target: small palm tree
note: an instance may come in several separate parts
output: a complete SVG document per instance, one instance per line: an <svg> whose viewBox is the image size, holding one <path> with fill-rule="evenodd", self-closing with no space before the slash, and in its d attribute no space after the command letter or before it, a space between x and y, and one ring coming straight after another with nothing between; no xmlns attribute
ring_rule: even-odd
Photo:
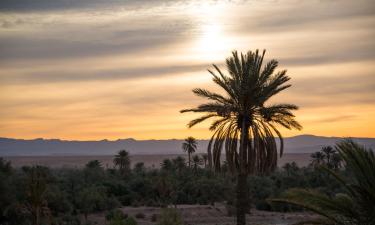
<svg viewBox="0 0 375 225"><path fill-rule="evenodd" d="M311 221L307 221L299 224L311 224L354 225L371 225L375 224L375 155L373 151L362 146L350 140L344 140L336 145L336 149L345 163L346 169L353 174L354 182L350 183L330 168L322 166L323 169L334 177L337 181L341 183L345 189L345 193L341 193L331 197L313 190L299 189L292 189L287 192L286 198L270 200L270 201L288 203L300 206L312 211L324 217L324 220Z"/></svg>
<svg viewBox="0 0 375 225"><path fill-rule="evenodd" d="M195 108L183 110L181 112L190 112L205 113L204 115L190 122L187 126L192 127L210 118L218 119L211 124L210 129L213 133L207 149L209 167L214 166L216 171L221 170L221 161L222 149L225 149L226 158L230 172L237 175L237 225L246 225L246 219L245 215L248 209L247 186L247 178L249 174L262 174L270 172L276 168L279 148L280 157L283 152L283 138L276 126L281 126L288 129L301 129L301 125L295 120L292 111L297 109L297 106L290 104L281 104L267 105L268 101L274 96L292 85L286 83L291 79L286 74L286 70L274 73L278 65L277 60L272 60L263 66L265 50L262 55L257 51L239 55L235 50L231 57L226 60L227 76L214 64L215 72L209 70L213 77L213 81L222 89L225 95L198 88L193 90L194 94L209 99L208 103L202 104ZM280 148L276 145L275 136L280 138Z"/></svg>
<svg viewBox="0 0 375 225"><path fill-rule="evenodd" d="M161 168L164 170L172 170L173 168L173 164L171 160L169 159L164 159L160 164Z"/></svg>
<svg viewBox="0 0 375 225"><path fill-rule="evenodd" d="M115 166L118 166L119 168L120 173L124 175L125 174L129 171L130 171L130 162L129 153L125 150L120 150L115 156L114 160L113 161Z"/></svg>
<svg viewBox="0 0 375 225"><path fill-rule="evenodd" d="M329 167L331 164L331 160L332 156L337 152L330 146L325 146L323 147L322 147L321 151L324 155L327 160L326 163Z"/></svg>
<svg viewBox="0 0 375 225"><path fill-rule="evenodd" d="M101 162L98 160L93 160L89 161L86 165L86 168L91 169L102 168Z"/></svg>
<svg viewBox="0 0 375 225"><path fill-rule="evenodd" d="M322 165L324 163L325 155L321 152L320 151L318 152L313 153L309 156L312 158L311 163L314 167Z"/></svg>
<svg viewBox="0 0 375 225"><path fill-rule="evenodd" d="M341 168L342 164L341 166L342 160L339 154L337 153L333 154L331 157L331 161L330 168L337 170L340 168Z"/></svg>
<svg viewBox="0 0 375 225"><path fill-rule="evenodd" d="M198 168L202 163L202 159L198 156L200 155L194 155L192 159L193 163L193 167L196 172Z"/></svg>
<svg viewBox="0 0 375 225"><path fill-rule="evenodd" d="M197 148L197 143L196 139L192 137L188 137L187 139L186 137L184 144L183 142L182 147L183 151L188 153L188 163L189 169L191 166L191 154L195 152Z"/></svg>
<svg viewBox="0 0 375 225"><path fill-rule="evenodd" d="M180 156L177 157L173 159L172 160L173 166L178 170L176 171L181 172L186 166L185 158L184 158Z"/></svg>

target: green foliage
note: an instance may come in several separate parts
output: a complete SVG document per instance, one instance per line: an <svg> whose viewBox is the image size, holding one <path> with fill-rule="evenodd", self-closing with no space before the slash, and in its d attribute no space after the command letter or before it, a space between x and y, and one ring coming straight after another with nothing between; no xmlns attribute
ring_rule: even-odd
<svg viewBox="0 0 375 225"><path fill-rule="evenodd" d="M114 210L110 210L106 215L106 220L110 221L116 218L119 219L125 219L129 216L126 214L124 214L121 210L117 209L112 209Z"/></svg>
<svg viewBox="0 0 375 225"><path fill-rule="evenodd" d="M343 186L345 191L342 193L338 193L332 196L314 190L302 189L292 189L287 192L285 198L275 199L272 201L294 204L313 211L326 218L325 220L316 221L317 224L331 224L344 225L353 224L370 225L375 224L375 156L372 150L367 149L350 140L344 140L336 145L336 149L344 161L347 169L351 174L355 181L350 182L333 170L327 167L322 167L325 171L336 179Z"/></svg>
<svg viewBox="0 0 375 225"><path fill-rule="evenodd" d="M181 217L177 209L167 208L166 208L162 210L159 220L158 225L183 225Z"/></svg>

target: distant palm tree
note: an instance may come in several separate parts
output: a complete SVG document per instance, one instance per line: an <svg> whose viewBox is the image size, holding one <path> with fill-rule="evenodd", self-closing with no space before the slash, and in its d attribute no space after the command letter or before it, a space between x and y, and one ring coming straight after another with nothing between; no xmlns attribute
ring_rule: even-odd
<svg viewBox="0 0 375 225"><path fill-rule="evenodd" d="M337 153L336 153L332 155L331 158L331 163L330 168L337 170L340 168L341 168L342 164L341 166L342 160L339 154Z"/></svg>
<svg viewBox="0 0 375 225"><path fill-rule="evenodd" d="M207 154L202 154L202 158L204 163L204 168L207 168L207 164L208 156Z"/></svg>
<svg viewBox="0 0 375 225"><path fill-rule="evenodd" d="M362 146L350 140L344 140L336 145L336 148L346 165L346 169L350 171L354 182L350 183L330 168L322 166L323 169L334 177L337 181L343 185L345 193L336 194L336 196L331 197L313 190L299 189L295 189L289 190L286 194L286 198L270 200L275 202L290 203L310 210L324 217L324 219L319 219L315 221L306 221L298 224L353 225L375 225L375 155L373 151Z"/></svg>
<svg viewBox="0 0 375 225"><path fill-rule="evenodd" d="M130 171L130 160L128 152L125 150L120 150L115 156L114 160L113 161L115 166L118 166L119 168L120 173L124 175L125 174L129 171Z"/></svg>
<svg viewBox="0 0 375 225"><path fill-rule="evenodd" d="M86 165L86 168L92 169L97 168L102 168L101 162L97 160L93 160L89 161Z"/></svg>
<svg viewBox="0 0 375 225"><path fill-rule="evenodd" d="M182 145L182 149L186 152L188 153L188 163L189 169L191 166L191 154L195 152L197 148L197 143L196 139L192 137L187 137L189 138L186 138L184 143Z"/></svg>
<svg viewBox="0 0 375 225"><path fill-rule="evenodd" d="M301 129L301 125L295 120L292 111L299 108L293 104L281 104L265 105L270 98L292 85L286 83L291 79L286 75L286 70L274 73L279 63L274 59L263 65L265 50L262 55L257 51L239 55L235 50L231 57L226 60L226 67L228 71L228 75L223 74L221 70L214 64L216 73L210 70L214 82L223 89L225 95L198 88L193 90L196 95L206 98L211 101L195 108L182 110L181 112L197 112L206 114L190 122L187 126L191 127L210 118L218 118L210 125L210 130L214 132L208 146L208 155L209 167L213 163L216 171L220 170L222 150L224 147L229 170L237 176L237 225L246 225L246 213L248 208L247 187L247 178L249 174L261 174L269 172L276 168L278 149L274 136L278 136L280 140L280 156L283 152L283 139L281 133L277 130L277 125L290 129L294 128Z"/></svg>
<svg viewBox="0 0 375 225"><path fill-rule="evenodd" d="M184 158L180 156L177 157L173 159L172 158L173 166L178 170L176 171L181 172L186 166L185 158Z"/></svg>
<svg viewBox="0 0 375 225"><path fill-rule="evenodd" d="M290 163L285 163L283 167L282 168L286 171L288 176L289 176L293 173L295 173L298 169L298 165L294 162Z"/></svg>
<svg viewBox="0 0 375 225"><path fill-rule="evenodd" d="M318 152L313 153L309 156L312 158L311 163L314 166L318 166L323 164L324 163L325 155L321 152L320 151Z"/></svg>
<svg viewBox="0 0 375 225"><path fill-rule="evenodd" d="M162 169L165 170L172 170L173 168L173 164L171 160L169 159L164 159L161 164L160 163Z"/></svg>
<svg viewBox="0 0 375 225"><path fill-rule="evenodd" d="M194 155L192 159L193 163L193 167L196 172L198 168L202 163L202 159L198 156L200 155Z"/></svg>
<svg viewBox="0 0 375 225"><path fill-rule="evenodd" d="M326 146L322 147L321 151L325 156L326 160L327 159L326 163L329 167L331 165L331 161L332 155L336 153L336 151L330 146Z"/></svg>

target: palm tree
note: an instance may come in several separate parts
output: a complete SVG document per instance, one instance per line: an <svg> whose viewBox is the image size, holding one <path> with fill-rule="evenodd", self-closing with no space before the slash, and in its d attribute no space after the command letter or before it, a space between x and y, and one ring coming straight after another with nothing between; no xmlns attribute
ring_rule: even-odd
<svg viewBox="0 0 375 225"><path fill-rule="evenodd" d="M196 139L192 137L187 137L189 138L186 138L184 143L182 145L182 149L186 152L188 153L188 163L189 169L191 166L191 154L195 152L197 148L197 143Z"/></svg>
<svg viewBox="0 0 375 225"><path fill-rule="evenodd" d="M199 88L192 90L196 95L206 98L211 101L195 108L182 110L181 112L188 112L207 113L204 115L191 121L187 126L191 127L210 118L215 118L209 129L214 132L208 146L208 158L209 166L213 165L216 171L220 170L222 148L224 148L229 169L232 173L237 175L237 225L246 225L245 215L248 208L247 187L247 178L249 174L262 174L267 173L275 169L278 156L278 148L274 136L278 136L280 140L279 152L281 157L283 150L283 138L277 128L278 124L288 129L301 129L301 125L295 120L292 111L297 109L297 106L290 104L281 104L265 105L270 98L292 85L286 83L291 79L286 75L286 70L274 73L279 63L274 59L262 66L265 52L261 54L257 51L239 55L235 50L231 57L226 60L228 75L224 74L217 66L213 65L216 72L208 70L212 75L214 82L224 90L224 95Z"/></svg>
<svg viewBox="0 0 375 225"><path fill-rule="evenodd" d="M173 168L173 164L171 160L169 159L165 159L161 162L163 163L160 163L161 167L161 169L166 170L172 170Z"/></svg>
<svg viewBox="0 0 375 225"><path fill-rule="evenodd" d="M115 157L113 161L115 165L119 167L120 173L124 175L126 172L130 171L130 160L128 152L125 150L120 150L115 156Z"/></svg>
<svg viewBox="0 0 375 225"><path fill-rule="evenodd" d="M342 160L339 154L338 153L334 153L331 157L331 166L330 168L337 170L340 168L341 168L341 164Z"/></svg>
<svg viewBox="0 0 375 225"><path fill-rule="evenodd" d="M332 155L336 153L336 151L330 146L326 146L322 147L321 151L325 156L325 157L327 160L326 164L329 166L331 166L331 161Z"/></svg>
<svg viewBox="0 0 375 225"><path fill-rule="evenodd" d="M207 164L208 156L207 154L202 154L202 158L204 163L204 168L207 168Z"/></svg>
<svg viewBox="0 0 375 225"><path fill-rule="evenodd" d="M312 165L316 167L317 166L322 165L324 163L325 155L321 152L320 151L318 152L313 153L309 156L312 158L311 163Z"/></svg>
<svg viewBox="0 0 375 225"><path fill-rule="evenodd" d="M346 169L350 171L354 182L350 183L333 170L323 165L322 169L332 175L337 181L343 185L345 192L332 197L326 195L313 190L299 189L292 189L287 192L286 198L280 199L274 199L270 201L288 203L297 205L312 211L324 217L324 220L311 221L307 221L298 224L309 224L360 225L371 225L375 224L375 155L373 151L362 146L350 140L345 140L336 144L336 148L346 165Z"/></svg>
<svg viewBox="0 0 375 225"><path fill-rule="evenodd" d="M198 156L200 155L194 155L192 159L193 163L193 167L196 172L198 168L202 163L202 159Z"/></svg>
<svg viewBox="0 0 375 225"><path fill-rule="evenodd" d="M180 172L186 167L185 158L184 158L180 156L177 157L173 159L172 160L173 166L178 170L176 171Z"/></svg>
<svg viewBox="0 0 375 225"><path fill-rule="evenodd" d="M101 162L98 160L93 160L89 161L86 165L86 168L91 169L103 168L102 167Z"/></svg>

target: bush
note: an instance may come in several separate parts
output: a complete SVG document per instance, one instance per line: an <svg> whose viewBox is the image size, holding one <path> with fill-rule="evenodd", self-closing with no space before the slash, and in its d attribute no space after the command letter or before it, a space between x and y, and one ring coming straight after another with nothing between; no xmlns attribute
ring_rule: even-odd
<svg viewBox="0 0 375 225"><path fill-rule="evenodd" d="M183 225L181 217L179 213L176 209L166 208L164 209L163 209L160 216L160 220L158 224L159 225Z"/></svg>
<svg viewBox="0 0 375 225"><path fill-rule="evenodd" d="M124 225L137 225L137 224L136 220L132 217L127 217L129 218L125 219L125 221Z"/></svg>
<svg viewBox="0 0 375 225"><path fill-rule="evenodd" d="M115 209L110 211L106 214L106 220L110 221L116 218L122 219L126 219L128 216L128 215L124 213L120 210L119 209Z"/></svg>
<svg viewBox="0 0 375 225"><path fill-rule="evenodd" d="M137 225L137 223L135 219L131 217L128 217L125 219L117 217L115 217L115 218L111 220L110 225Z"/></svg>

